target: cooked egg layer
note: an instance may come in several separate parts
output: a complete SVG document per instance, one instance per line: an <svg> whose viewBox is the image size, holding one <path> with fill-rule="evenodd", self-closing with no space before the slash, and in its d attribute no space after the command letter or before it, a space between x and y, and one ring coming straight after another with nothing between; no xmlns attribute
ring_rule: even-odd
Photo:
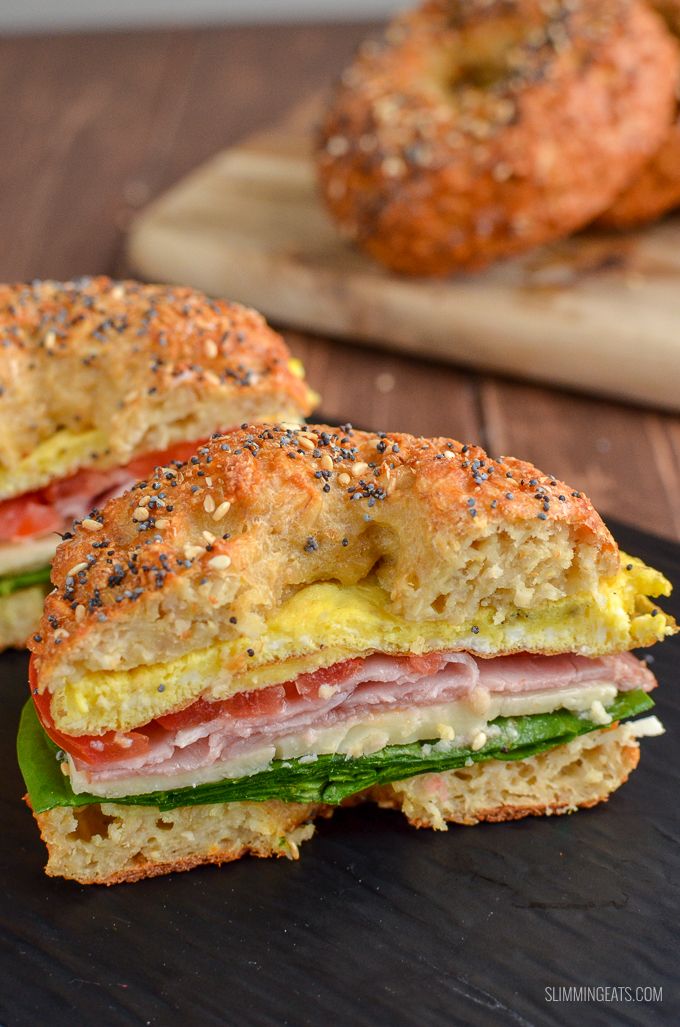
<svg viewBox="0 0 680 1027"><path fill-rule="evenodd" d="M100 780L88 773L77 770L71 757L68 758L71 784L74 791L110 797L142 794L246 776L266 769L273 760L301 758L311 763L321 754L340 754L355 758L377 752L389 745L406 745L418 741L430 741L444 749L468 748L493 736L495 728L489 724L498 717L513 717L552 712L561 708L586 714L597 723L601 715L603 727L612 721L603 709L617 697L617 686L604 681L583 687L568 687L529 694L490 695L485 689L478 689L465 699L424 707L386 711L328 727L291 734L261 745L242 755L171 775L156 773L123 774L115 780Z"/></svg>
<svg viewBox="0 0 680 1027"><path fill-rule="evenodd" d="M185 707L201 695L208 699L223 699L238 692L267 687L352 657L382 652L395 655L457 649L488 656L517 651L544 653L572 652L595 656L652 644L674 630L674 620L653 606L647 596L669 595L671 586L664 576L635 559L623 556L621 572L592 594L564 598L533 609L519 609L509 615L498 614L491 606L481 608L474 624L457 624L440 620L410 622L390 611L389 596L375 583L344 586L328 581L305 587L288 599L268 620L265 631L258 638L240 637L183 655L168 662L136 667L130 671L96 672L67 683L52 697L51 710L57 728L67 734L78 735L130 730L164 714Z"/></svg>
<svg viewBox="0 0 680 1027"><path fill-rule="evenodd" d="M25 482L56 480L70 474L78 467L91 463L90 453L99 452L106 448L107 442L103 433L97 430L82 432L75 432L68 429L62 429L36 446L29 454L10 466L5 466L0 457L0 497L4 497L19 494L26 490Z"/></svg>

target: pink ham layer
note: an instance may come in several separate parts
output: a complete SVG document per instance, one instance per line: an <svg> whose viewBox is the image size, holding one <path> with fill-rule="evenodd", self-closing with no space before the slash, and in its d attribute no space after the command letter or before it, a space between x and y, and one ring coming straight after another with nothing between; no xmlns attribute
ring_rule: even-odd
<svg viewBox="0 0 680 1027"><path fill-rule="evenodd" d="M351 660L347 677L334 687L333 694L324 698L306 692L284 701L283 710L273 715L238 717L222 712L198 725L171 732L154 725L150 749L143 755L103 767L89 768L75 759L76 766L93 782L113 781L152 773L170 777L179 773L201 769L277 742L287 736L305 733L312 754L317 732L342 722L364 723L377 713L452 702L469 696L478 688L493 695L522 694L572 687L585 687L594 682L613 683L620 692L640 688L650 691L656 683L653 675L640 660L628 653L592 659L572 654L549 656L518 654L481 660L466 652L439 653L439 668L425 673L416 669L418 661L382 655L370 655L357 666Z"/></svg>
<svg viewBox="0 0 680 1027"><path fill-rule="evenodd" d="M69 525L72 521L83 518L95 507L100 508L111 499L120 495L131 488L137 480L127 468L114 468L103 472L90 472L88 480L89 488L85 491L75 492L69 495L59 496L54 500L53 505L59 515L63 518L64 524Z"/></svg>

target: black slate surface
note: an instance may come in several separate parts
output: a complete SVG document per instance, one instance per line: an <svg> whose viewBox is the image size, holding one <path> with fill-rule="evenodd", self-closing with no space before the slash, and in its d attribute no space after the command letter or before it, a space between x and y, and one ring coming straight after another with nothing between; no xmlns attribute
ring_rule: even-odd
<svg viewBox="0 0 680 1027"><path fill-rule="evenodd" d="M84 887L42 876L43 850L30 815L21 802L22 784L14 758L14 736L25 689L26 657L12 653L0 658L1 693L0 752L5 770L0 783L0 1023L7 1025L249 1025L630 1024L680 1023L679 758L680 708L676 680L680 663L680 638L655 647L653 667L663 686L654 695L668 734L644 741L641 767L608 805L573 816L453 829L446 834L411 830L399 814L365 809L340 812L303 846L300 862L252 860L114 888ZM661 1001L558 1003L546 1000L546 989L570 985L663 989ZM621 545L664 571L680 587L680 546L614 525ZM665 604L680 617L678 596Z"/></svg>

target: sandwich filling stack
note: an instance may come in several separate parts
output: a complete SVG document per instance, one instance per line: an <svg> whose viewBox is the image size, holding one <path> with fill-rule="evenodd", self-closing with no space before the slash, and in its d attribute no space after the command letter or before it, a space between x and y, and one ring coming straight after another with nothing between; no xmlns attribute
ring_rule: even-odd
<svg viewBox="0 0 680 1027"><path fill-rule="evenodd" d="M311 409L312 393L304 386L300 364L291 360L284 343L256 313L228 303L211 301L193 290L114 281L101 277L66 283L49 282L0 286L0 648L22 644L38 624L49 583L50 564L60 537L77 517L96 535L95 522L84 515L152 471L155 465L185 460L211 433L254 419L283 419L299 423Z"/></svg>
<svg viewBox="0 0 680 1027"><path fill-rule="evenodd" d="M663 575L621 552L586 496L518 459L491 459L479 448L448 440L320 426L259 425L213 437L182 465L160 466L142 482L89 516L100 526L93 534L84 520L58 549L41 627L32 642L31 697L22 716L18 750L30 803L49 851L48 873L88 882L112 883L252 854L295 856L316 819L344 802L369 801L403 810L413 824L434 827L570 810L605 800L638 763L638 737L663 730L651 711L652 672L631 650L656 643L675 630L674 621L653 603L671 588Z"/></svg>

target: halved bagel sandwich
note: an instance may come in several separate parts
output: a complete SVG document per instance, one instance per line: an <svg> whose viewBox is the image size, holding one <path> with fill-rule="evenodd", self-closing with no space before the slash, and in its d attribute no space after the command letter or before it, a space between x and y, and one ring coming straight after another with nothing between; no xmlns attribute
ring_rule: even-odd
<svg viewBox="0 0 680 1027"><path fill-rule="evenodd" d="M22 644L38 624L49 583L49 566L61 534L70 528L72 522L150 472L156 464L186 459L207 436L250 420L284 419L299 423L311 410L313 395L303 382L300 364L292 359L282 339L254 312L184 288L148 285L99 277L64 283L49 281L0 287L0 648ZM97 526L92 519L84 525L96 543Z"/></svg>
<svg viewBox="0 0 680 1027"><path fill-rule="evenodd" d="M674 623L652 600L671 591L663 575L622 553L586 496L518 459L491 459L479 448L448 440L338 428L259 425L212 438L184 465L161 468L89 518L58 549L43 619L32 645L31 692L19 733L19 756L31 806L49 851L48 873L87 882L114 883L252 854L297 856L298 844L313 833L313 819L342 803L366 799L403 809L412 822L433 827L571 810L604 801L638 763L638 736L662 730L655 716L631 723L627 718L651 710L652 672L629 650L653 644L676 630Z"/></svg>

